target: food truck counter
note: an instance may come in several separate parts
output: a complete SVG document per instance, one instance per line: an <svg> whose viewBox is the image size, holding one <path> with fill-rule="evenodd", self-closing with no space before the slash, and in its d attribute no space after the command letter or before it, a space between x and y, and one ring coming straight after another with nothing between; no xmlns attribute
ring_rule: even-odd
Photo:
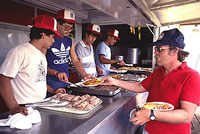
<svg viewBox="0 0 200 134"><path fill-rule="evenodd" d="M136 130L138 126L135 126L131 123L129 121L129 114L132 109L135 108L136 104L136 93L130 92L125 92L123 91L112 97L101 96L97 96L102 99L103 103L88 113L86 114L79 115L70 113L54 111L52 110L42 109L38 109L41 115L42 119L40 123L33 125L33 127L29 129L25 130L12 129L9 127L0 127L0 133L3 134L56 134L54 133L63 134L84 134L88 133L103 134L107 133L108 134L114 133L115 134L120 134L124 133L129 134L129 133L133 134ZM7 118L7 117L9 113L5 113L0 115L0 119L2 119Z"/></svg>

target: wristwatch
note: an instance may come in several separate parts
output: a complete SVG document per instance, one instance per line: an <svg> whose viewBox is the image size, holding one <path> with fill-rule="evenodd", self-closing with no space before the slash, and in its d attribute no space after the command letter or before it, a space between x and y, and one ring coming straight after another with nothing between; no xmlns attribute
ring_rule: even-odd
<svg viewBox="0 0 200 134"><path fill-rule="evenodd" d="M149 119L151 120L155 120L156 118L154 114L153 108L152 110L151 108L151 113Z"/></svg>

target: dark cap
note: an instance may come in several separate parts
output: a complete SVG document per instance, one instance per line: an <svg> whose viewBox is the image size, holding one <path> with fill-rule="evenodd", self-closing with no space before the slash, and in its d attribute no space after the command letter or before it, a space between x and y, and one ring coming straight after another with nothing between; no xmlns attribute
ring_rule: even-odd
<svg viewBox="0 0 200 134"><path fill-rule="evenodd" d="M169 45L174 46L180 48L184 49L183 48L185 47L184 38L183 34L176 28L175 29L167 30L168 31L163 31L160 35L157 41L152 43L151 45L156 46L165 45Z"/></svg>

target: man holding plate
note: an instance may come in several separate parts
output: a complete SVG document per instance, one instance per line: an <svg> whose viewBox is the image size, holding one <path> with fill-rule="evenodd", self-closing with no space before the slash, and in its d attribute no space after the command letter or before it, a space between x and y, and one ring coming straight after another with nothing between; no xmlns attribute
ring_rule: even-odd
<svg viewBox="0 0 200 134"><path fill-rule="evenodd" d="M155 110L148 108L141 108L141 110L135 112L135 116L129 120L135 125L142 125L146 123L144 134L191 134L191 121L197 108L200 103L200 96L199 98L200 90L200 86L199 82L200 80L200 76L198 72L188 67L186 62L184 62L185 57L186 57L190 54L183 50L185 45L184 42L184 37L182 33L177 29L170 29L172 30L165 31L161 33L159 39L151 45L155 46L155 56L156 62L159 66L152 74L140 83L136 82L131 82L123 81L115 79L108 77L104 79L104 85L115 85L122 88L135 92L150 92L146 102L161 102L171 104L174 106L174 109L168 110Z"/></svg>

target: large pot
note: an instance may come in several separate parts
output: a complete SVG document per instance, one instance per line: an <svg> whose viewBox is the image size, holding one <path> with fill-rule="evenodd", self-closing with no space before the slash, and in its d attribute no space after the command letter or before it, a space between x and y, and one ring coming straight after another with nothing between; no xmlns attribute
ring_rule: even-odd
<svg viewBox="0 0 200 134"><path fill-rule="evenodd" d="M124 56L118 55L120 56L115 56L115 59L118 60L122 60L123 61L124 60Z"/></svg>
<svg viewBox="0 0 200 134"><path fill-rule="evenodd" d="M126 58L126 63L131 64L138 64L139 58L140 53L141 55L141 50L140 52L139 48L128 48L128 52Z"/></svg>

